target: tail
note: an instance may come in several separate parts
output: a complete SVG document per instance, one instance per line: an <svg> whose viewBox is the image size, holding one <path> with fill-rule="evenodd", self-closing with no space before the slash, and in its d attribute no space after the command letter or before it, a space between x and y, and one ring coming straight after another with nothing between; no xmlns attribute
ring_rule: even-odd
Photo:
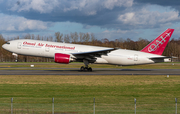
<svg viewBox="0 0 180 114"><path fill-rule="evenodd" d="M161 55L162 55L163 52L171 36L174 31L174 29L169 29L171 28L168 29L164 32L158 37L144 48L140 51L143 52L154 54Z"/></svg>

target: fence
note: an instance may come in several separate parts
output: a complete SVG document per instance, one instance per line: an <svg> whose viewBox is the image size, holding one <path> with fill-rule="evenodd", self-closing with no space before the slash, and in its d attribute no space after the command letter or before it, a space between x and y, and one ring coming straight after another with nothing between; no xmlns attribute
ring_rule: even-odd
<svg viewBox="0 0 180 114"><path fill-rule="evenodd" d="M171 114L173 113L178 114L177 99L176 97L174 103L170 103L164 104L157 103L153 104L146 104L144 103L142 104L138 102L138 99L134 99L134 102L129 103L129 102L122 104L119 101L117 104L113 104L101 103L95 101L95 98L91 98L91 102L83 102L83 100L80 100L80 102L72 102L70 101L74 99L73 98L66 101L61 102L56 102L56 99L52 98L53 99L41 99L41 103L37 103L33 101L37 99L35 99L15 98L1 98L0 101L4 99L3 103L0 103L0 113L3 114L25 114L23 113L30 114L153 114ZM9 100L9 103L7 103L7 100ZM160 106L163 105L163 107Z"/></svg>

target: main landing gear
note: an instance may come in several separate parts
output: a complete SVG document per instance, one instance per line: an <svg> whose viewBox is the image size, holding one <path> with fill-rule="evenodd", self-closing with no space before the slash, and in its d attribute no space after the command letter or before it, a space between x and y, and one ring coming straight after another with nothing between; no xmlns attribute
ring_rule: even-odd
<svg viewBox="0 0 180 114"><path fill-rule="evenodd" d="M91 67L88 67L89 62L87 60L83 60L83 61L85 65L85 68L83 65L80 69L80 71L90 71L91 73L92 69Z"/></svg>
<svg viewBox="0 0 180 114"><path fill-rule="evenodd" d="M80 71L90 71L91 73L92 69L91 67L85 67L83 65L80 69Z"/></svg>

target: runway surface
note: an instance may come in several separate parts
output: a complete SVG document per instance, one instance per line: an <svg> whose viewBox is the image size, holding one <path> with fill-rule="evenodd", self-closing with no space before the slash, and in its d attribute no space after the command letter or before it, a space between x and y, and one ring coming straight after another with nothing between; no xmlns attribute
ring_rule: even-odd
<svg viewBox="0 0 180 114"><path fill-rule="evenodd" d="M58 69L54 68L50 69L30 69L28 70L24 68L25 69L21 68L17 70L0 70L0 75L180 75L180 70L178 69L121 69L103 68L94 68L92 72L83 72L78 69L74 68L66 68Z"/></svg>

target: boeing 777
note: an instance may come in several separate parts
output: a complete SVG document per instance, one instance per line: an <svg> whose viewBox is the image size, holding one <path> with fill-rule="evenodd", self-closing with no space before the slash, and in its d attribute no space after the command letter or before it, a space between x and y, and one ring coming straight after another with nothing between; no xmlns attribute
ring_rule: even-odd
<svg viewBox="0 0 180 114"><path fill-rule="evenodd" d="M54 58L55 63L62 63L67 64L71 62L77 61L78 62L84 62L85 66L83 66L79 69L82 71L92 71L92 67L88 67L89 63L109 64L120 65L131 65L148 64L161 62L170 61L167 56L162 56L162 54L171 36L174 31L174 29L167 29L167 30L149 44L143 49L140 51L121 49L117 49L105 47L92 46L75 44L44 41L37 40L23 39L9 41L5 44L2 47L10 52L22 55L34 56L43 57Z"/></svg>

